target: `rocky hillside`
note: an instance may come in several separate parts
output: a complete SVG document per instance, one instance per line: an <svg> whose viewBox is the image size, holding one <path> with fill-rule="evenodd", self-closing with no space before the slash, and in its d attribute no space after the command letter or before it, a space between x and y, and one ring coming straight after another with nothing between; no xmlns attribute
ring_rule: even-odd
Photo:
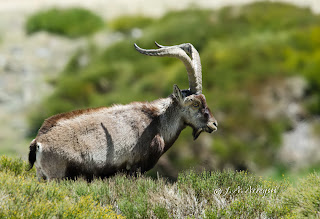
<svg viewBox="0 0 320 219"><path fill-rule="evenodd" d="M0 75L1 79L0 84L0 127L1 131L0 136L0 143L6 145L12 145L6 152L14 154L18 152L20 154L26 152L26 145L23 149L22 144L25 144L26 123L25 116L29 109L46 95L50 94L51 88L47 82L48 79L57 75L62 69L68 61L70 57L76 50L85 45L84 40L69 40L62 37L53 36L43 32L30 36L25 35L24 24L26 16L17 17L17 13L7 13L2 16L0 23Z"/></svg>

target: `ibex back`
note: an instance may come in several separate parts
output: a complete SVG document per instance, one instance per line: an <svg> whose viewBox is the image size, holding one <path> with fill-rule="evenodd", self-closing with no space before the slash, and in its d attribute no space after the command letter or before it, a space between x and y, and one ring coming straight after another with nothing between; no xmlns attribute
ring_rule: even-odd
<svg viewBox="0 0 320 219"><path fill-rule="evenodd" d="M197 139L203 131L211 133L217 129L217 123L206 103L205 97L202 93L202 76L200 58L196 49L190 43L166 47L155 43L160 49L149 50L141 49L135 44L136 50L143 54L153 56L165 56L176 57L183 61L187 71L189 80L189 89L181 90L175 84L173 88L173 92L169 97L156 100L152 102L136 102L126 105L116 105L109 108L105 107L74 111L53 116L45 120L35 139L31 142L29 156L30 170L35 163L38 178L47 180L68 178L73 179L82 176L90 180L94 177L108 177L120 171L131 174L138 171L145 172L152 168L158 160L174 143L183 129L187 126L193 127L193 138Z"/></svg>

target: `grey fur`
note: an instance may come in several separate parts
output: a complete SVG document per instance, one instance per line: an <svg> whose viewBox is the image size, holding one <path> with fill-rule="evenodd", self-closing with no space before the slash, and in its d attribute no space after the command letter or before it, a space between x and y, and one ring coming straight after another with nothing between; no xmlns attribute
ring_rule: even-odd
<svg viewBox="0 0 320 219"><path fill-rule="evenodd" d="M166 98L159 99L152 102L137 102L126 105L117 105L108 108L104 107L93 109L75 111L56 115L45 120L36 137L31 143L29 155L30 167L35 162L38 178L50 180L54 179L73 178L83 176L90 180L94 177L107 177L121 171L131 174L138 171L145 172L152 168L158 160L174 143L183 129L187 126L192 126L194 140L198 137L202 131L211 132L217 130L217 123L206 103L205 96L197 90L181 90L174 84L173 94ZM170 53L165 55L177 57L176 52ZM175 51L178 47L170 47L175 49L169 51ZM163 49L159 48L160 55ZM180 54L185 51L182 48Z"/></svg>

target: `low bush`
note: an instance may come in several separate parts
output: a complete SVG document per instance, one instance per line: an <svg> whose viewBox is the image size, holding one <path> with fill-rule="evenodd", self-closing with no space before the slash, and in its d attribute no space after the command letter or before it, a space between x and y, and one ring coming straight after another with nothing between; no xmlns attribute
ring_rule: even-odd
<svg viewBox="0 0 320 219"><path fill-rule="evenodd" d="M101 17L86 9L78 8L74 8L62 9L55 8L44 11L37 12L29 17L26 22L25 27L28 34L31 34L40 31L45 31L56 34L73 38L73 37L77 37L89 35L95 32L103 27L104 23Z"/></svg>
<svg viewBox="0 0 320 219"><path fill-rule="evenodd" d="M137 28L143 28L149 26L147 25L151 25L154 20L154 19L148 17L142 16L122 16L111 21L108 25L111 29L115 31L119 31L125 33L129 33L132 29Z"/></svg>

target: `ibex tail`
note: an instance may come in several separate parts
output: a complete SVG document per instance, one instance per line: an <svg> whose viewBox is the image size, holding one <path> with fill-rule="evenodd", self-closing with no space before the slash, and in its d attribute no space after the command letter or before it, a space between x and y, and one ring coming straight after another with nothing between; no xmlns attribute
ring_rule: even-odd
<svg viewBox="0 0 320 219"><path fill-rule="evenodd" d="M31 170L36 160L36 153L37 147L37 143L35 139L34 138L30 145L29 158L28 157L29 163L29 167L28 171Z"/></svg>

